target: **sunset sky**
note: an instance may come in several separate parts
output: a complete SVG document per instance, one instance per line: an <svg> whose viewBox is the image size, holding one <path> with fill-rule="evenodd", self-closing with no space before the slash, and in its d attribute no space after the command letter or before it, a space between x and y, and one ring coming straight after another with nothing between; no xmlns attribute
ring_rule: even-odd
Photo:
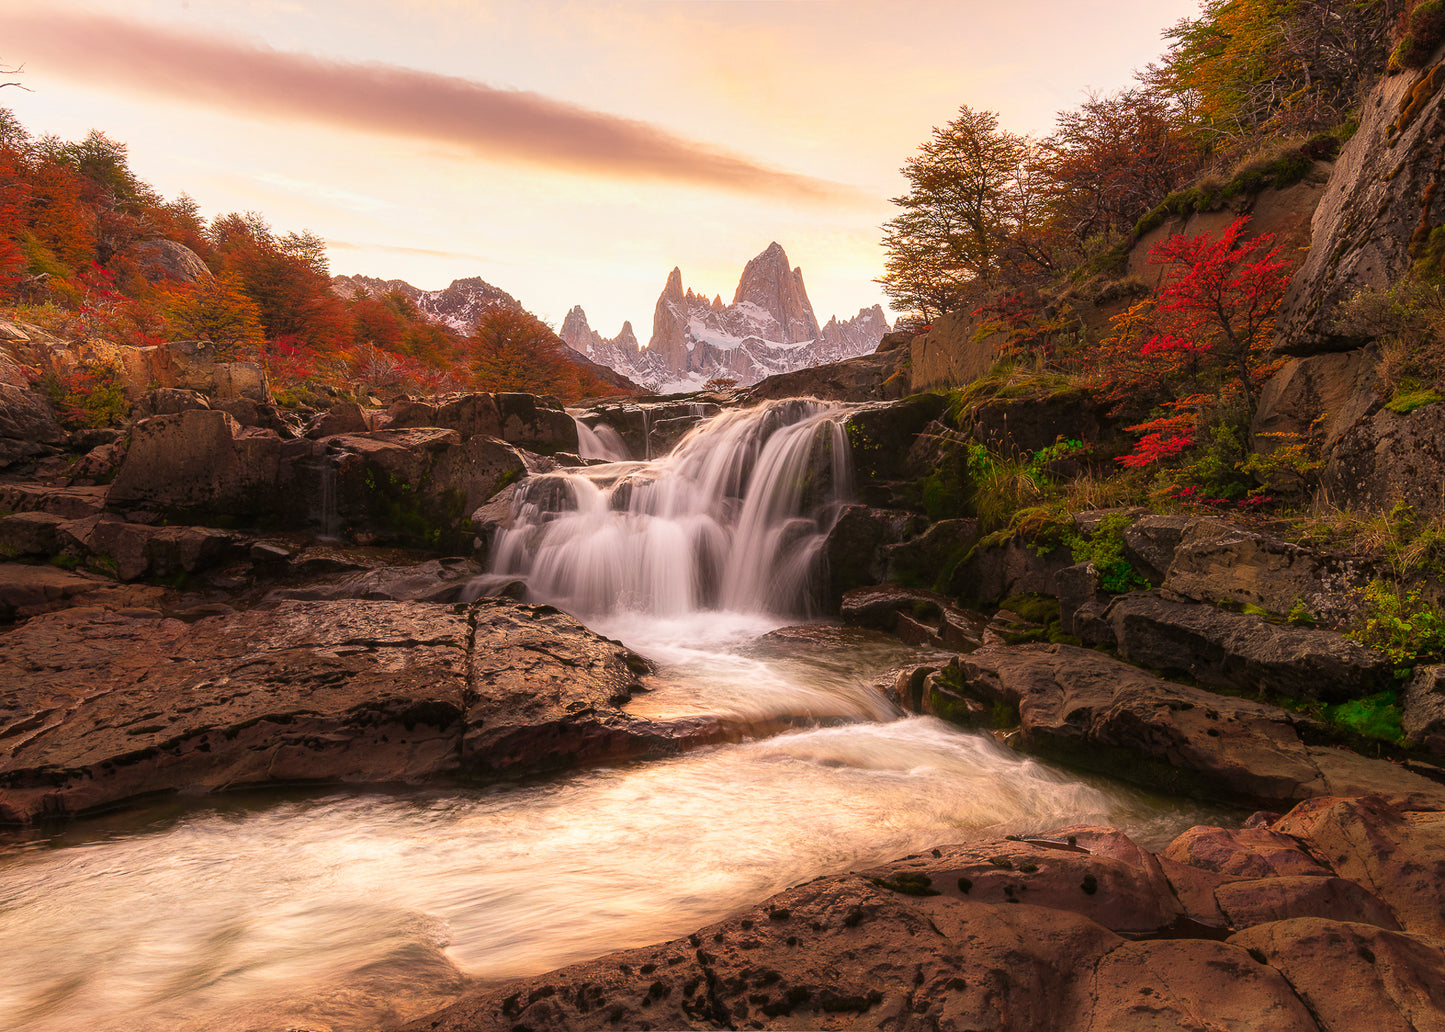
<svg viewBox="0 0 1445 1032"><path fill-rule="evenodd" d="M168 198L188 192L207 214L259 210L279 232L308 229L329 240L332 271L404 279L427 290L480 275L556 326L575 303L606 336L630 318L644 343L667 272L679 265L686 286L730 300L742 265L776 239L800 267L819 318L846 317L885 298L872 280L881 270L880 228L905 184L897 170L934 127L954 117L960 104L997 111L1005 128L1045 136L1057 111L1078 105L1087 89L1116 90L1163 50L1162 30L1198 10L1197 0L591 0L128 0L93 4L65 0L4 0L0 15L0 67L23 66L26 91L5 88L0 98L32 132L74 139L97 127L130 147L131 169Z"/></svg>

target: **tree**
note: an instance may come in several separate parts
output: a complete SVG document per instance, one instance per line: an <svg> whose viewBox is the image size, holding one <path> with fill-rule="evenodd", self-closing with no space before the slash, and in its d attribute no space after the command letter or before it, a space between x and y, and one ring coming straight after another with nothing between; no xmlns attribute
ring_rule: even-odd
<svg viewBox="0 0 1445 1032"><path fill-rule="evenodd" d="M1149 261L1173 267L1158 291L1160 311L1178 317L1174 333L1158 335L1151 343L1160 354L1207 351L1210 364L1237 378L1248 412L1253 412L1257 391L1256 371L1262 354L1272 342L1275 316L1289 281L1288 262L1278 258L1280 248L1273 245L1273 233L1244 239L1249 216L1240 216L1215 241L1205 233L1193 238L1179 233L1153 246Z"/></svg>
<svg viewBox="0 0 1445 1032"><path fill-rule="evenodd" d="M910 183L909 193L891 200L903 211L884 225L885 273L878 281L898 309L917 312L926 319L964 306L993 290L1000 275L1007 238L1033 218L1034 182L1028 171L1032 145L1027 139L999 129L995 113L974 111L964 106L954 120L942 128L934 127L932 136L900 170Z"/></svg>
<svg viewBox="0 0 1445 1032"><path fill-rule="evenodd" d="M1170 193L1200 167L1200 149L1187 133L1180 106L1159 93L1135 88L1107 96L1091 95L1077 110L1060 113L1054 134L1044 142L1044 168L1049 182L1050 210L1080 242L1097 235L1115 237L1130 232L1137 219Z"/></svg>

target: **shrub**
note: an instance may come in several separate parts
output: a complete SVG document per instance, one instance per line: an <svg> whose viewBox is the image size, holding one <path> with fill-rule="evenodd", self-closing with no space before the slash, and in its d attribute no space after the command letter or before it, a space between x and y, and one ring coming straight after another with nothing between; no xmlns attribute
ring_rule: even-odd
<svg viewBox="0 0 1445 1032"><path fill-rule="evenodd" d="M124 425L130 412L130 404L119 367L112 363L90 362L81 365L73 372L66 374L51 374L42 379L42 385L63 425L71 430Z"/></svg>

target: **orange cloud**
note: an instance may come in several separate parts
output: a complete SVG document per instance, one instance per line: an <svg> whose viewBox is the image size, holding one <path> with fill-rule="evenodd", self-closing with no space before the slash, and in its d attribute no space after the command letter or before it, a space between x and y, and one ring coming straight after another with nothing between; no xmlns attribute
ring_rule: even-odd
<svg viewBox="0 0 1445 1032"><path fill-rule="evenodd" d="M837 201L853 192L840 184L775 169L649 124L555 100L536 93L500 88L465 79L379 63L357 64L251 46L96 14L48 12L0 15L4 36L20 43L36 79L52 70L106 87L139 90L177 100L273 118L309 122L454 146L488 159L522 161L577 173L652 178L801 199Z"/></svg>

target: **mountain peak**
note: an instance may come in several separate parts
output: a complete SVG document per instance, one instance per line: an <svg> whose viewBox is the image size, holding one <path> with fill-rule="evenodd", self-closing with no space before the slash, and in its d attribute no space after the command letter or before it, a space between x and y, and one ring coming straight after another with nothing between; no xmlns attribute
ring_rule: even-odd
<svg viewBox="0 0 1445 1032"><path fill-rule="evenodd" d="M774 241L759 255L747 263L736 290L733 305L750 304L770 314L777 321L784 343L797 343L817 339L820 331L804 286L801 269L790 269L786 251Z"/></svg>

